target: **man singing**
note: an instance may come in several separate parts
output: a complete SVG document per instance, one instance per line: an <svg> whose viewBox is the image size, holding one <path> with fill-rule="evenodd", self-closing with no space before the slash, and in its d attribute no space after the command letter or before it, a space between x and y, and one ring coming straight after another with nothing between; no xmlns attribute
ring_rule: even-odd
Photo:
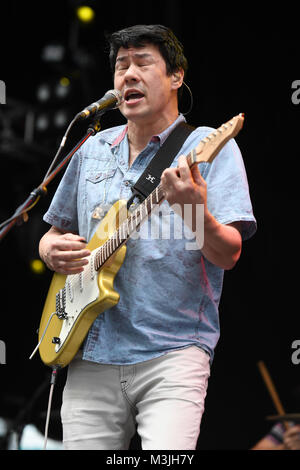
<svg viewBox="0 0 300 470"><path fill-rule="evenodd" d="M69 366L62 407L64 449L128 449L136 429L141 439L142 449L196 449L210 369L219 335L218 310L224 271L234 267L241 254L242 241L252 236L256 229L243 161L237 145L232 138L211 163L201 163L190 169L184 157L213 129L199 126L188 137L170 167L163 172L161 182L165 197L160 213L153 213L145 224L162 223L168 218L171 228L169 237L133 237L128 241L125 260L115 279L114 288L121 295L118 304L97 317L89 331L82 348ZM182 87L187 65L182 46L170 29L160 25L138 25L113 33L110 38L110 62L114 77L114 87L122 93L124 101L119 108L127 123L105 130L90 138L73 157L63 177L44 219L52 226L40 241L40 256L51 270L67 275L82 272L91 252L86 247L107 208L120 199L130 200L132 187L169 135L184 118L178 109L178 90ZM203 223L192 220L189 228L194 232L196 241L203 239L196 249L188 249L187 238L176 236L174 229L188 205L194 209L199 205L203 208Z"/></svg>

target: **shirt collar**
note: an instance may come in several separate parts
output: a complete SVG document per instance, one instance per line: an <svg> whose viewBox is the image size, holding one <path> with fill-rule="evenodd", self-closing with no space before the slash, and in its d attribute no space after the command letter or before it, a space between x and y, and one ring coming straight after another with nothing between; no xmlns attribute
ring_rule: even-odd
<svg viewBox="0 0 300 470"><path fill-rule="evenodd" d="M152 139L155 138L160 140L160 146L163 145L163 144L167 138L178 124L186 121L185 117L181 114L179 114L179 115L175 121L166 129L159 134L156 135L152 137Z"/></svg>
<svg viewBox="0 0 300 470"><path fill-rule="evenodd" d="M184 122L186 121L185 117L181 114L179 114L179 115L175 121L167 128L159 134L154 135L150 140L153 141L159 140L160 142L160 146L162 145L173 130L179 123ZM113 147L114 147L120 144L126 135L128 130L128 125L124 126L120 133L118 133L116 137L113 139L111 138L111 134L107 135L105 139L107 143L108 143Z"/></svg>

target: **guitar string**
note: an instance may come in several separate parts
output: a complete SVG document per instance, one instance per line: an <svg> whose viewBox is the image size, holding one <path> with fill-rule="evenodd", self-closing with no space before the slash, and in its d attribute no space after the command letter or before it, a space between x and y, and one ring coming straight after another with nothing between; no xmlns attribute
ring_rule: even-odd
<svg viewBox="0 0 300 470"><path fill-rule="evenodd" d="M87 267L93 265L89 268L71 278L70 283L72 288L78 281L76 277L77 276L83 275L83 281L86 281L86 278L91 276L90 271L92 270L98 271L113 254L120 248L122 244L126 242L130 236L152 211L155 204L156 206L163 198L163 191L160 183L156 188L137 208L114 232L109 239L105 241L101 247L96 249L97 250L95 254ZM195 148L186 157L190 167L195 160ZM153 197L155 197L154 203L153 201ZM131 224L131 231L130 227Z"/></svg>
<svg viewBox="0 0 300 470"><path fill-rule="evenodd" d="M121 245L127 241L130 236L137 228L146 217L152 211L153 207L153 194L155 194L156 200L154 203L155 206L161 201L163 197L161 183L156 188L137 208L118 228L97 250L95 255L88 265L90 269L84 269L84 271L78 274L73 275L69 283L68 287L73 289L75 283L77 284L79 276L79 283L85 284L84 283L91 270L98 271L112 255L119 249ZM221 134L228 129L228 124L224 124L200 141L197 147L190 152L186 157L189 168L197 161L197 149L200 150L199 146L216 139L218 132ZM145 207L145 214L143 217L143 207ZM233 122L232 120L228 123L233 126ZM122 238L121 231L126 235ZM130 223L132 227L131 233L129 227ZM148 210L148 203L150 203L150 206ZM80 275L83 278L80 280ZM114 247L114 240L116 245Z"/></svg>
<svg viewBox="0 0 300 470"><path fill-rule="evenodd" d="M162 195L162 188L160 183L155 190L140 204L133 214L131 214L102 246L98 250L93 261L95 270L98 271L104 264L130 236L133 231L138 227L145 217L142 215L143 207L146 207L145 214L148 217L148 202L150 202L150 213L153 207L152 200L153 194L156 193L156 197L157 199L154 204L158 204L160 202ZM197 162L197 149L200 150L199 146L212 141L218 136L218 132L221 134L228 129L228 124L233 127L233 120L232 120L225 124L224 124L200 141L196 148L189 152L186 157L189 167L191 167L193 163ZM124 239L121 235L121 230L123 230L123 234L127 233ZM129 230L129 222L132 225L132 231ZM133 222L137 222L134 228L133 226ZM114 248L114 241L116 242L116 246ZM137 219L141 216L140 220Z"/></svg>
<svg viewBox="0 0 300 470"><path fill-rule="evenodd" d="M153 206L152 198L154 193L156 193L156 198L155 205L159 203L163 197L161 183L156 188L138 207L118 228L97 250L93 260L88 264L93 263L93 270L98 271L113 254L119 249L121 245L127 241L131 234L141 223L149 213L151 213ZM201 144L209 142L217 136L217 132L223 133L224 129L227 130L227 125L223 124L222 126L201 140L197 147L198 149ZM191 167L193 163L196 163L197 153L197 149L193 149L186 157L189 167ZM82 273L73 276L74 277L82 275L85 279L89 270L85 269ZM75 283L73 277L70 282L71 286ZM143 207L145 207L145 216L143 216ZM126 234L124 238L121 234L121 230L125 234ZM131 223L132 229L130 233L129 227ZM232 126L233 122L232 121L228 123ZM150 206L148 211L148 202ZM138 219L141 215L141 220ZM135 221L135 228L133 225ZM115 241L116 246L113 245Z"/></svg>
<svg viewBox="0 0 300 470"><path fill-rule="evenodd" d="M80 282L80 276L82 276L83 285L89 275L90 278L90 269L87 268L92 265L93 270L98 271L103 265L121 245L128 239L131 234L151 212L154 206L161 202L164 196L161 184L159 184L156 188L119 227L113 234L101 247L96 249L97 251L93 259L89 263L84 271L78 274L68 276L69 280L65 282L65 287L68 281L68 286L66 289L66 295L68 295L68 289L73 289L74 285L78 283L78 277ZM33 357L37 351L45 335L51 320L56 313L56 311L51 314L40 340L31 355L29 359ZM105 248L106 254L104 257L102 255L103 262L101 262L101 257L104 246L108 246L113 236L116 239L117 245L111 253L107 251L107 247ZM187 158L190 167L194 160L194 154L192 150L187 156ZM131 221L132 225L135 219L136 224L130 233L129 226ZM120 236L122 230L124 235L126 233L125 238ZM153 194L155 194L155 200L153 204ZM143 215L143 207L145 207L145 211Z"/></svg>
<svg viewBox="0 0 300 470"><path fill-rule="evenodd" d="M150 201L150 214L153 206L152 200L153 194L156 193L157 201L153 204L158 204L160 201L162 188L160 183L155 190L140 204L133 214L130 215L104 244L97 251L92 261L93 265L92 269L99 270L105 263L129 237L134 230L138 227L145 217L144 217L142 213L144 205L146 207L145 214L148 216L148 204ZM233 127L233 120L232 120L225 124L224 124L200 141L197 147L208 142L215 139L219 132L221 134L228 129L228 124ZM69 280L69 284L72 289L74 283L78 281L77 276L79 276L79 283L80 281L80 276L86 279L87 274L90 270L86 269L81 273L72 276L71 280ZM189 166L196 162L197 150L194 149L186 156ZM124 234L126 233L125 238L121 236L121 228ZM129 222L132 226L132 231L129 230ZM136 223L135 228L133 225L134 221ZM114 241L116 242L116 246L114 248ZM138 218L141 216L140 221Z"/></svg>
<svg viewBox="0 0 300 470"><path fill-rule="evenodd" d="M153 205L152 195L151 193L124 222L114 232L111 236L101 247L96 249L97 250L83 272L69 276L69 278L65 285L66 285L68 281L68 286L67 290L73 290L76 285L80 282L80 276L82 276L82 283L84 284L86 280L91 278L91 269L96 272L100 269L109 258L119 249L122 244L126 242L133 231L138 227L145 217L147 215L152 211L154 204L158 204L158 203L163 195L161 185L157 185L159 186L152 192L156 192L156 199ZM111 241L111 240L115 240L115 247ZM130 224L133 228L130 232ZM143 207L147 207L147 209L143 209ZM136 225L133 227L133 223Z"/></svg>
<svg viewBox="0 0 300 470"><path fill-rule="evenodd" d="M101 258L104 244L107 251L108 243L110 243L111 238L104 243L96 253L95 258L92 260L94 264L97 259L98 269L95 263L92 269L99 270L107 260L119 247L122 244L126 241L134 230L138 227L145 217L142 215L142 210L144 204L146 208L145 215L148 215L148 202L150 202L150 214L153 206L152 200L153 194L155 191L157 195L157 200L156 204L162 200L163 198L161 185L159 184L156 189L143 202L129 218L114 232L113 237L115 237L118 246L113 249L108 255L106 250L105 260L101 263ZM220 134L227 130L229 126L233 126L234 118L226 124L224 124L200 141L197 147L190 152L187 156L189 166L197 162L197 153L202 151L204 149L199 149L199 146L212 141ZM48 322L40 340L37 346L30 357L30 360L37 350L43 339L50 322L57 312L53 312L48 320ZM128 222L131 221L133 227L134 217L137 221L135 228L132 228L132 232L130 234ZM123 234L125 234L125 229L124 224L127 224L126 229L126 238L120 238L120 230L123 226ZM86 277L89 270L85 269L79 276ZM70 281L71 287L75 278L79 274L73 275ZM243 113L235 117L237 118L244 117ZM232 137L233 131L228 139ZM138 213L140 207L142 209ZM141 216L140 220L137 219ZM99 255L100 257L100 264L99 261ZM79 277L80 284L83 280L81 282ZM159 192L160 196L158 197Z"/></svg>
<svg viewBox="0 0 300 470"><path fill-rule="evenodd" d="M74 275L68 280L69 286L68 284L69 289L73 289L75 284L80 283L80 276L83 277L82 281L83 285L87 279L91 277L91 270L98 272L108 259L128 240L130 236L144 220L151 214L153 207L163 200L163 191L160 183L155 189L118 228L97 250L93 258L86 267L83 272ZM190 167L195 162L196 152L194 148L186 157L187 161ZM153 196L156 199L153 201ZM130 229L130 224L131 226L131 232Z"/></svg>
<svg viewBox="0 0 300 470"><path fill-rule="evenodd" d="M99 270L103 265L118 249L123 243L127 241L130 236L151 212L154 205L157 205L161 200L163 196L161 184L160 183L157 187L117 229L107 241L99 248L95 258L95 271ZM153 204L153 194L155 193L155 200ZM114 244L114 239L115 241L115 247ZM131 231L130 227L131 224Z"/></svg>
<svg viewBox="0 0 300 470"><path fill-rule="evenodd" d="M133 214L128 217L113 234L98 250L95 257L95 264L97 261L97 266L94 267L96 271L100 269L103 265L121 245L128 239L131 234L151 212L153 208L153 205L157 205L161 201L163 197L163 193L161 183L156 188L138 207ZM195 148L186 157L190 167L195 160ZM137 223L130 233L127 227L131 224L133 224L134 219ZM117 244L116 248L111 249L111 240L116 240ZM154 193L156 199L153 204L152 198ZM126 233L125 239L122 237L121 232ZM146 212L143 216L143 209ZM101 257L105 260L101 262ZM150 206L148 210L148 208L148 202ZM137 219L141 216L140 220ZM108 250L108 256L107 253L107 248ZM110 243L110 247L108 246Z"/></svg>

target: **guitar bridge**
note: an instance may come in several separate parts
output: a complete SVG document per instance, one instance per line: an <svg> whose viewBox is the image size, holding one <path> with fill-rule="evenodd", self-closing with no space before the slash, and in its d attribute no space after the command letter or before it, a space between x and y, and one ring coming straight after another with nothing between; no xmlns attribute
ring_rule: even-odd
<svg viewBox="0 0 300 470"><path fill-rule="evenodd" d="M66 302L66 290L67 289L63 288L56 294L56 314L59 319L63 320L67 319L67 314L65 310Z"/></svg>

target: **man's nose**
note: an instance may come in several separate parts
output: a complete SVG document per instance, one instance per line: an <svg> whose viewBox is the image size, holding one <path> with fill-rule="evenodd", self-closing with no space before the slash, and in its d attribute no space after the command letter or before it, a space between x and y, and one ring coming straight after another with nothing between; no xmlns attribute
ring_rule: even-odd
<svg viewBox="0 0 300 470"><path fill-rule="evenodd" d="M130 82L132 81L136 82L139 81L139 77L138 70L137 66L134 64L130 64L130 65L127 69L125 75L124 73L124 78L126 82Z"/></svg>

